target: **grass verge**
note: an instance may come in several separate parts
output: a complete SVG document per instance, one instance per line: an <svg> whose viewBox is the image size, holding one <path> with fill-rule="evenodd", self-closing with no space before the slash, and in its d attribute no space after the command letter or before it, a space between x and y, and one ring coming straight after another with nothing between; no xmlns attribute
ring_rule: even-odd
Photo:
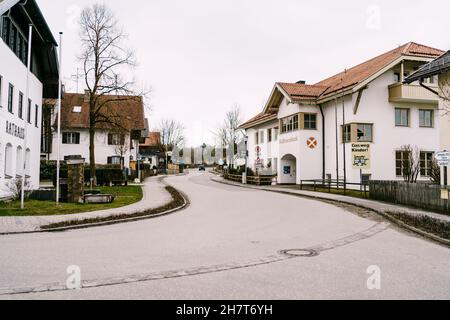
<svg viewBox="0 0 450 320"><path fill-rule="evenodd" d="M75 220L52 224L40 227L43 230L57 229L60 228L73 227L92 224L105 223L111 222L112 223L119 222L122 220L127 220L135 218L139 218L148 217L160 214L165 212L171 210L181 207L185 202L185 200L181 194L174 188L170 186L165 186L165 190L171 194L172 198L171 202L161 207L129 215L125 214L106 217L96 218L80 220Z"/></svg>
<svg viewBox="0 0 450 320"><path fill-rule="evenodd" d="M100 190L104 194L111 194L115 196L115 201L110 204L77 204L61 203L57 206L55 202L48 201L26 200L24 211L20 209L20 201L0 203L0 216L40 216L65 215L88 212L124 207L137 202L141 200L143 196L143 192L141 186L128 186L126 187L101 187L95 188Z"/></svg>
<svg viewBox="0 0 450 320"><path fill-rule="evenodd" d="M344 190L342 189L331 189L331 191L330 192L328 188L319 188L319 187L314 190L314 188L309 186L303 186L303 189L300 189L300 186L288 186L287 189L292 188L297 189L295 190L313 191L323 193L342 195L357 198L366 199L370 199L370 194L368 190L366 194L365 195L364 191L355 190L347 189L344 195Z"/></svg>
<svg viewBox="0 0 450 320"><path fill-rule="evenodd" d="M430 217L422 215L414 216L398 213L387 213L392 217L408 225L439 237L450 241L450 222L444 221Z"/></svg>

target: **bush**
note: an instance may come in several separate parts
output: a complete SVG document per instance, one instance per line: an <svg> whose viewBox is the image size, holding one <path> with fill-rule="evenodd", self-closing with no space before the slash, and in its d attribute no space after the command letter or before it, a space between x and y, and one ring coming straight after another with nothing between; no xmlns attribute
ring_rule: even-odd
<svg viewBox="0 0 450 320"><path fill-rule="evenodd" d="M40 180L52 180L54 175L56 174L56 170L57 162L55 161L48 161L42 160L40 163ZM65 162L61 162L60 167L62 169L67 169Z"/></svg>
<svg viewBox="0 0 450 320"><path fill-rule="evenodd" d="M121 181L126 179L122 170L114 168L101 168L97 169L96 168L97 185L110 185L114 181ZM90 171L88 167L86 167L84 173L84 181L86 184L90 184ZM68 176L67 169L60 169L60 179L67 179ZM56 187L56 169L53 176L53 183Z"/></svg>

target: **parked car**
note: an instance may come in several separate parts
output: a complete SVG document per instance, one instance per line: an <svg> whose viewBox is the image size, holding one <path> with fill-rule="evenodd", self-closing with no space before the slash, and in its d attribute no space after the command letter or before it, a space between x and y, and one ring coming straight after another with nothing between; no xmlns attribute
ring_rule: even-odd
<svg viewBox="0 0 450 320"><path fill-rule="evenodd" d="M201 165L200 167L199 165L199 171L206 171L206 170L205 166Z"/></svg>

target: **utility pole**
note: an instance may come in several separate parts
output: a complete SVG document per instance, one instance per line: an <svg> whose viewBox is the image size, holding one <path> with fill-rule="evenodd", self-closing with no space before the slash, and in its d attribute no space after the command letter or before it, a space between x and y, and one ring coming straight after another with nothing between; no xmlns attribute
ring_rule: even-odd
<svg viewBox="0 0 450 320"><path fill-rule="evenodd" d="M23 170L22 174L21 187L21 209L23 210L25 207L24 201L25 199L26 172L27 166L27 160L26 162L27 154L26 150L27 146L27 122L24 116L24 147L22 151L22 157L23 161L22 166ZM27 64L26 87L26 95L25 100L28 107L29 101L29 81L31 69L31 56L32 38L33 26L31 23L29 26L28 51ZM29 113L31 112L31 108L27 108ZM28 166L32 165L28 162ZM31 119L30 115L27 116ZM31 162L31 158L30 160L29 162Z"/></svg>
<svg viewBox="0 0 450 320"><path fill-rule="evenodd" d="M60 155L61 133L61 112L62 78L62 37L64 33L60 32L60 42L59 47L60 45L59 60L59 68L58 73L59 71L58 90L58 101L57 124L57 167L56 188L56 201L57 205L59 204L60 190Z"/></svg>

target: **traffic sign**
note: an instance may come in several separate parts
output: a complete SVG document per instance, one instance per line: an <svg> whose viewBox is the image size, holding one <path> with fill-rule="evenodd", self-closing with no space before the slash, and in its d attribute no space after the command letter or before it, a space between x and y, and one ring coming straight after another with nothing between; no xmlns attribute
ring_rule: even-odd
<svg viewBox="0 0 450 320"><path fill-rule="evenodd" d="M450 162L450 152L446 151L441 151L443 152L437 152L435 156L435 157L437 161L439 166L444 167L449 166Z"/></svg>

